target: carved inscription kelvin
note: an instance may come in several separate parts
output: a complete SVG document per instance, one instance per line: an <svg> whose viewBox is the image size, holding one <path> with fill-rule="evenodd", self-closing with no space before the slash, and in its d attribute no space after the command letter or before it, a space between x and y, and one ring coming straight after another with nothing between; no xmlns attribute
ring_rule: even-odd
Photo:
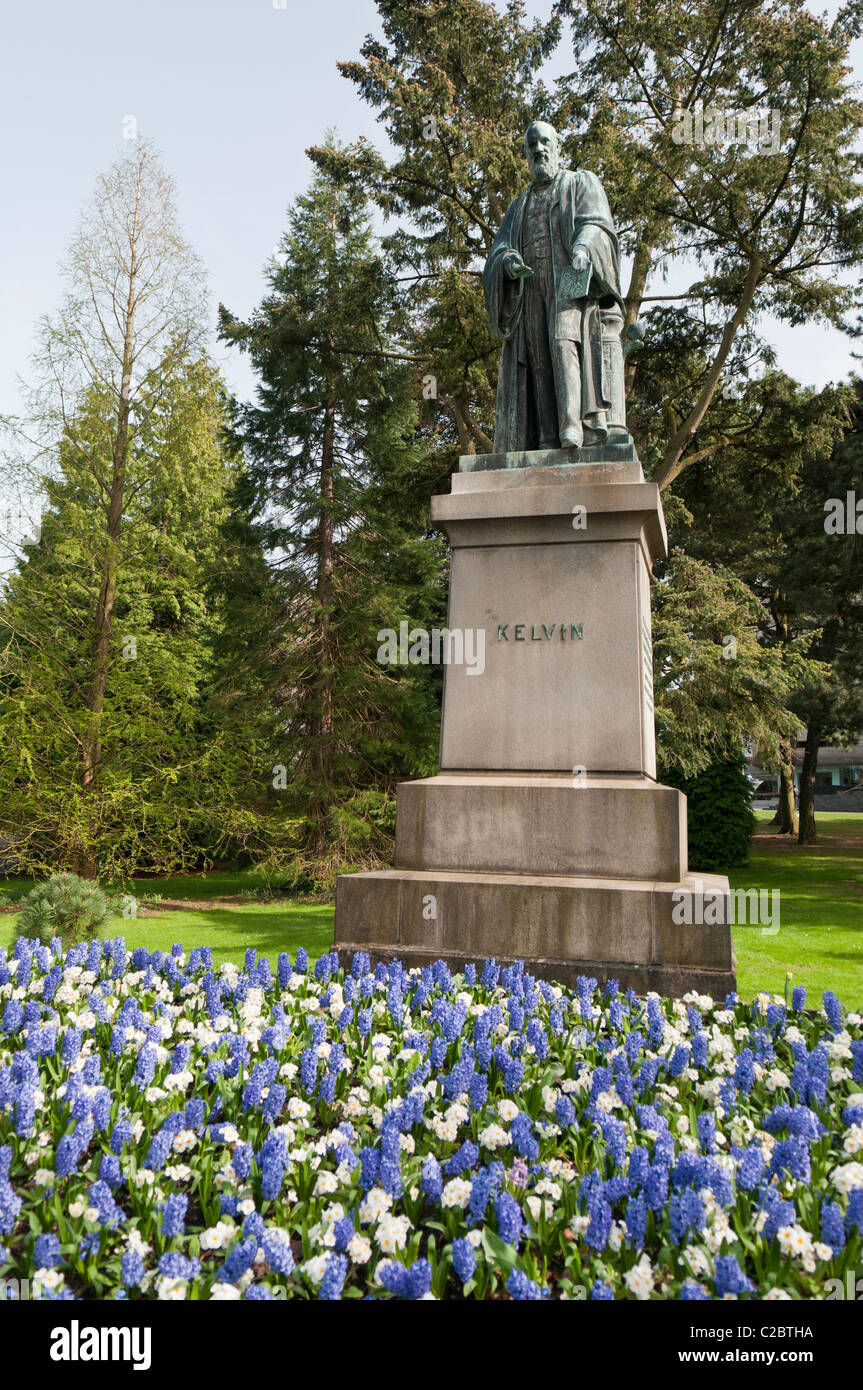
<svg viewBox="0 0 863 1390"><path fill-rule="evenodd" d="M556 634L560 641L583 639L583 623L562 623L540 624L515 623L497 624L497 641L553 641ZM524 634L529 626L529 637Z"/></svg>

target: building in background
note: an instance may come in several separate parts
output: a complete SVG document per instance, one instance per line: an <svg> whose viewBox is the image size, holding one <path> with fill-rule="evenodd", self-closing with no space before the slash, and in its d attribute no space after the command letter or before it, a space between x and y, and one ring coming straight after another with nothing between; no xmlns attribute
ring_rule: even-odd
<svg viewBox="0 0 863 1390"><path fill-rule="evenodd" d="M863 811L863 734L849 747L824 746L820 749L816 777L816 810ZM761 767L756 748L750 761L750 776L755 785L754 802L759 807L768 809L777 802L779 786L778 772ZM795 792L799 791L800 772L805 748L806 729L798 734L794 758Z"/></svg>

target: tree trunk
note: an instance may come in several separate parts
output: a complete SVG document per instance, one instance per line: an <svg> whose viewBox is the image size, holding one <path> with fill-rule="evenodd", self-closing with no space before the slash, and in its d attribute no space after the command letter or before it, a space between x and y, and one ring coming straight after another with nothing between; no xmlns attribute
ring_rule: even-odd
<svg viewBox="0 0 863 1390"><path fill-rule="evenodd" d="M311 723L312 745L312 774L316 787L311 808L313 853L322 854L327 844L331 790L334 782L332 660L332 610L334 555L334 526L333 505L335 496L334 475L335 407L329 404L325 411L320 474L320 503L319 540L316 591L318 607L318 653L314 705Z"/></svg>
<svg viewBox="0 0 863 1390"><path fill-rule="evenodd" d="M470 432L466 417L468 388L466 383L462 383L454 392L452 398L455 419L458 435L460 456L475 455L477 451L476 443Z"/></svg>
<svg viewBox="0 0 863 1390"><path fill-rule="evenodd" d="M625 301L626 308L623 331L637 321L656 243L656 232L652 227L638 244L633 260L631 275ZM631 393L637 367L634 353L626 360L624 374L625 399L629 399Z"/></svg>
<svg viewBox="0 0 863 1390"><path fill-rule="evenodd" d="M89 734L82 744L82 791L94 791L101 754L101 722L108 676L113 612L116 596L119 545L128 445L128 401L124 400L121 405L112 464L112 481L106 528L107 537L102 576L96 611L93 671L86 698L86 706L91 715Z"/></svg>
<svg viewBox="0 0 863 1390"><path fill-rule="evenodd" d="M82 763L82 792L89 800L96 793L102 752L102 719L110 662L110 644L118 575L120 542L128 462L132 363L134 352L134 334L137 269L133 230L133 242L130 260L123 343L123 359L116 428L111 465L111 483L106 516L106 541L101 582L95 618L93 669L85 701L89 716L89 727L81 745ZM95 879L99 868L94 857L86 847L80 855L80 876Z"/></svg>
<svg viewBox="0 0 863 1390"><path fill-rule="evenodd" d="M779 775L779 797L777 811L770 825L775 828L779 834L797 834L799 829L797 811L795 806L793 764L793 745L791 740L782 739L779 745L780 760Z"/></svg>
<svg viewBox="0 0 863 1390"><path fill-rule="evenodd" d="M686 419L669 440L663 461L652 478L661 490L669 486L690 461L684 455L707 412L738 331L745 321L761 281L763 268L760 256L752 250L747 275L740 299L732 316L725 325L716 354L704 380L699 396Z"/></svg>
<svg viewBox="0 0 863 1390"><path fill-rule="evenodd" d="M811 725L807 729L807 735L800 783L798 844L817 844L817 830L814 811L814 796L820 741L820 731Z"/></svg>

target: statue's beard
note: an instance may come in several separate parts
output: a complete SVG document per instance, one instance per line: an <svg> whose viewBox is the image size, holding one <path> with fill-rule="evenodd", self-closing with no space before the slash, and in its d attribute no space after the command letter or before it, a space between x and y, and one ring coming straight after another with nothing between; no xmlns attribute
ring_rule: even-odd
<svg viewBox="0 0 863 1390"><path fill-rule="evenodd" d="M547 182L553 179L557 171L557 162L550 155L547 159L535 158L532 164L532 175L535 182Z"/></svg>

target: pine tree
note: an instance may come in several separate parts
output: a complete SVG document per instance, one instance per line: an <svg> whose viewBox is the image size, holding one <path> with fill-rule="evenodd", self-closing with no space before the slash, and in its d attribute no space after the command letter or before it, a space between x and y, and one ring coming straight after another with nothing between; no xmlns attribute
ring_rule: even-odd
<svg viewBox="0 0 863 1390"><path fill-rule="evenodd" d="M433 770L437 736L437 705L432 674L423 668L392 669L377 664L378 632L407 620L429 626L443 615L442 544L427 535L425 465L417 439L417 373L400 341L407 320L404 300L374 241L363 196L337 177L319 172L292 208L278 256L268 269L269 292L248 324L220 308L222 337L248 353L259 380L256 403L236 406L234 435L246 462L230 525L236 563L225 593L244 660L254 668L251 683L225 677L222 687L234 709L258 703L262 745L271 749L271 767L258 769L282 795L283 814L296 826L294 875L321 882L355 854L385 854L392 819L392 788L400 775ZM236 670L234 638L227 637L224 660ZM247 584L251 622L241 622Z"/></svg>

